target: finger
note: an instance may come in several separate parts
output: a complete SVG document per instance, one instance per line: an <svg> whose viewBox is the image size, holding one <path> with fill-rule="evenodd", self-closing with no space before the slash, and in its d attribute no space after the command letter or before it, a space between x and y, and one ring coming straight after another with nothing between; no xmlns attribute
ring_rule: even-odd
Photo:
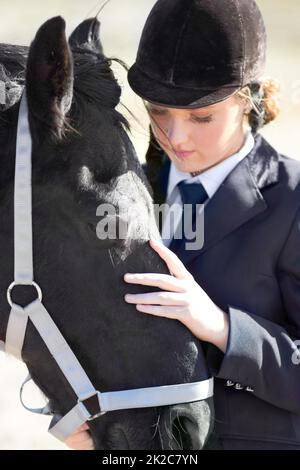
<svg viewBox="0 0 300 470"><path fill-rule="evenodd" d="M85 431L89 430L89 427L87 423L85 423L81 425L75 432L76 433L78 433L82 431Z"/></svg>
<svg viewBox="0 0 300 470"><path fill-rule="evenodd" d="M77 432L72 434L65 442L77 444L81 442L87 441L91 441L92 439L90 433L87 431L80 431L82 432Z"/></svg>
<svg viewBox="0 0 300 470"><path fill-rule="evenodd" d="M65 446L66 444L68 448L75 450L94 450L94 446L92 442L88 441L84 441L77 443L73 443L65 442Z"/></svg>
<svg viewBox="0 0 300 470"><path fill-rule="evenodd" d="M175 292L182 293L186 291L186 287L181 279L178 279L173 276L165 274L151 273L128 273L124 275L124 279L127 283L144 285L152 287L157 287L165 291L171 291Z"/></svg>
<svg viewBox="0 0 300 470"><path fill-rule="evenodd" d="M84 435L82 434L86 431L89 431L89 426L85 423L82 425L75 431L73 433L70 437L71 438L78 435Z"/></svg>
<svg viewBox="0 0 300 470"><path fill-rule="evenodd" d="M167 265L170 272L179 279L183 279L192 277L192 276L181 261L176 254L167 248L164 244L160 243L155 240L151 239L150 241L150 245L160 256L164 260Z"/></svg>
<svg viewBox="0 0 300 470"><path fill-rule="evenodd" d="M152 292L154 293L140 294L125 294L125 301L129 303L136 304L144 304L148 305L152 304L154 305L171 306L178 305L182 306L187 305L187 301L182 293L166 292Z"/></svg>
<svg viewBox="0 0 300 470"><path fill-rule="evenodd" d="M72 445L66 444L68 448L73 449L71 450L86 451L90 451L95 450L95 448L93 444L89 442L85 443L83 443L75 445Z"/></svg>
<svg viewBox="0 0 300 470"><path fill-rule="evenodd" d="M86 431L83 431L79 433L78 432L71 435L65 442L66 445L71 448L77 450L90 450L94 448L93 441L90 434Z"/></svg>
<svg viewBox="0 0 300 470"><path fill-rule="evenodd" d="M175 319L179 320L181 317L183 312L182 311L182 307L166 306L161 306L145 305L137 304L136 309L141 312L161 317L165 317L171 319Z"/></svg>

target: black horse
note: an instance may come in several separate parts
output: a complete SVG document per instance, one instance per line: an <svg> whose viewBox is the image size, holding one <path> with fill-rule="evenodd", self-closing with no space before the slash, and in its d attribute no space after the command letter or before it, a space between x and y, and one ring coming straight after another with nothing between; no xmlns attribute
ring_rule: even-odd
<svg viewBox="0 0 300 470"><path fill-rule="evenodd" d="M4 341L9 312L6 296L7 287L13 279L14 244L13 237L13 196L16 131L20 96L26 84L30 126L33 143L32 158L33 234L35 279L43 291L43 302L97 389L103 392L193 382L208 378L200 343L179 322L143 315L124 301L124 294L146 291L124 283L123 277L126 272L168 272L166 266L148 244L149 237L158 237L149 187L126 131L128 126L124 117L116 111L121 91L111 69L111 60L105 57L99 37L99 22L95 19L87 20L78 27L67 42L65 34L65 21L57 16L42 25L29 48L1 44L0 49L0 79L6 83L6 102L1 105L0 126L0 340ZM110 412L89 423L96 449L201 449L210 433L213 416L212 401L208 400L167 407L147 408ZM55 412L64 414L76 404L75 394L57 366L33 325L29 321L23 351L23 358L34 380L49 399ZM119 211L120 204L136 210L127 213L127 237L99 239L96 226L102 219L96 214L97 206L109 202L117 211L115 219L119 221L125 218ZM36 297L29 287L19 286L14 289L14 301L25 306Z"/></svg>

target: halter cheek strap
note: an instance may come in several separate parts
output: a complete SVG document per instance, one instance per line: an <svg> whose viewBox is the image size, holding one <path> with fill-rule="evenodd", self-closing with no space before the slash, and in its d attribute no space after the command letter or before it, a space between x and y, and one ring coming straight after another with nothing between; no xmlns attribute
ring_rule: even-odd
<svg viewBox="0 0 300 470"><path fill-rule="evenodd" d="M64 416L55 415L49 427L49 432L56 437L63 441L85 422L92 420L109 411L127 409L163 406L197 401L207 399L213 395L213 378L197 382L102 393L95 388L42 302L42 292L39 286L34 282L33 263L32 226L31 163L32 143L28 119L28 111L25 90L21 100L18 123L15 175L14 210L15 268L14 272L15 280L9 287L7 293L7 299L11 307L6 334L5 351L21 359L26 330L29 318L34 325L77 397L77 402L70 407L70 411ZM15 286L20 285L32 285L36 288L38 297L25 307L15 304L11 298L12 291ZM95 414L90 413L84 401L94 396L97 397L98 410ZM43 414L51 414L48 404L46 407L33 410L27 407L31 411ZM21 402L23 388L30 378L25 380L21 390Z"/></svg>

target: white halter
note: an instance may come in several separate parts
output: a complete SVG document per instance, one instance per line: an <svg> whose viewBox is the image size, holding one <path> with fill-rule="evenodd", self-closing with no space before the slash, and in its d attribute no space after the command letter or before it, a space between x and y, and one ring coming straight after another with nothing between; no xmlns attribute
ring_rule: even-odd
<svg viewBox="0 0 300 470"><path fill-rule="evenodd" d="M7 298L11 308L6 334L5 351L21 359L28 318L33 323L67 380L78 397L77 403L63 418L55 414L49 428L49 432L63 441L83 423L96 418L109 411L115 410L162 406L198 401L211 397L213 393L213 378L193 383L181 384L102 393L96 390L77 359L42 303L42 292L39 286L34 282L33 263L32 228L31 162L32 142L29 125L26 94L25 89L20 104L17 134L15 177L14 212L14 248L15 252L14 267L14 282L8 287ZM11 291L17 284L32 285L37 289L38 298L24 308L14 303L11 299ZM93 396L97 396L100 410L93 416L86 408L84 401ZM29 410L43 414L51 414L48 404L44 409ZM26 379L21 389L22 395L23 386L30 379Z"/></svg>

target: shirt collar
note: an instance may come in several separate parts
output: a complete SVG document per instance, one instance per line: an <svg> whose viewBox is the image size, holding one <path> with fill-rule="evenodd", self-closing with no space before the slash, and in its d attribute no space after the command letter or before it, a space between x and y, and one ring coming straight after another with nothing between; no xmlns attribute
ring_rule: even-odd
<svg viewBox="0 0 300 470"><path fill-rule="evenodd" d="M189 183L202 183L210 199L211 198L228 175L235 167L235 166L249 154L253 148L255 144L254 138L251 132L249 132L246 137L244 144L239 151L218 164L197 176L193 177L188 173L179 171L172 162L171 165L168 185L167 194L167 199L170 197L174 189L180 181L185 180Z"/></svg>

